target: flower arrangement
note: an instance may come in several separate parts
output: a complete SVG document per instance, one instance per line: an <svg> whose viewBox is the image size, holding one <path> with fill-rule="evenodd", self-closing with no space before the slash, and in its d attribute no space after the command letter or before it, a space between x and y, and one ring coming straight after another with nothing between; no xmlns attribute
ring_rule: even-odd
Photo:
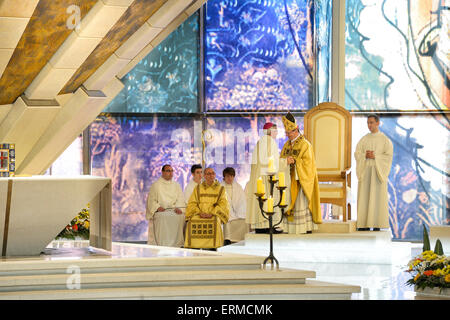
<svg viewBox="0 0 450 320"><path fill-rule="evenodd" d="M442 245L439 239L436 242L435 250L430 250L430 246L428 234L424 226L424 243L423 252L417 257L409 261L407 272L411 273L414 276L405 283L408 285L414 285L416 289L422 290L426 288L438 288L441 293L443 289L450 288L450 257L446 257L443 253Z"/></svg>
<svg viewBox="0 0 450 320"><path fill-rule="evenodd" d="M86 240L89 239L89 233L90 223L89 210L90 206L88 203L87 208L82 209L76 217L60 232L56 238L69 239L75 239L76 237L81 238Z"/></svg>
<svg viewBox="0 0 450 320"><path fill-rule="evenodd" d="M409 262L407 272L413 273L413 277L407 281L407 285L414 285L418 289L424 289L427 287L432 288L436 287L441 289L450 288L450 258L443 255L437 255L433 250L428 250L423 252L417 257Z"/></svg>

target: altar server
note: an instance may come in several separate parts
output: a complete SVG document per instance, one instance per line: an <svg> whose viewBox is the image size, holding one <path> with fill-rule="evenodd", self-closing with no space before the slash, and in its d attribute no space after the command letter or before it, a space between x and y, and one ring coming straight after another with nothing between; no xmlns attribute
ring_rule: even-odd
<svg viewBox="0 0 450 320"><path fill-rule="evenodd" d="M227 199L229 206L229 220L224 226L224 233L225 245L241 241L245 239L245 234L249 231L248 226L245 220L246 216L246 197L242 187L235 179L236 174L235 169L231 167L228 167L223 170L223 182L220 184L225 188Z"/></svg>
<svg viewBox="0 0 450 320"><path fill-rule="evenodd" d="M270 194L270 185L268 173L269 161L273 163L273 169L277 174L279 165L279 149L275 139L278 133L276 124L269 122L263 126L263 134L257 143L252 153L250 180L248 182L246 195L247 199L247 206L246 221L255 232L256 233L269 233L269 221L263 217L260 209L258 199L255 195L257 187L257 180L261 177L267 198ZM274 210L273 221L279 221L280 217L280 211L277 206ZM277 204L279 200L279 192L275 187L273 197L274 203ZM264 201L263 210L267 210L267 201ZM278 230L273 233L279 233L282 231Z"/></svg>
<svg viewBox="0 0 450 320"><path fill-rule="evenodd" d="M191 168L191 172L192 178L189 182L185 188L184 193L185 200L188 201L195 187L202 181L202 177L203 173L202 166L199 164L194 164Z"/></svg>
<svg viewBox="0 0 450 320"><path fill-rule="evenodd" d="M173 168L169 165L162 166L162 172L161 176L150 188L147 200L146 211L146 218L154 223L149 223L149 228L153 226L156 245L176 247L182 247L184 241L183 230L185 218L185 201L183 192L179 183L173 180ZM151 234L150 229L149 230L149 235Z"/></svg>
<svg viewBox="0 0 450 320"><path fill-rule="evenodd" d="M367 121L368 128L370 132L360 139L356 147L355 153L356 165L356 171L358 182L357 209L357 227L359 231L369 231L371 227L373 231L378 231L382 228L389 228L388 197L388 190L387 186L388 178L391 168L393 156L393 144L379 129L379 119L377 115L369 115Z"/></svg>

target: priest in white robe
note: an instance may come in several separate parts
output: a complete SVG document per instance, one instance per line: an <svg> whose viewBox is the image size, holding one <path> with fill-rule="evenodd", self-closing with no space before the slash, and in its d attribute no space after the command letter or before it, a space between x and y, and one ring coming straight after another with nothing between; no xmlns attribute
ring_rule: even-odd
<svg viewBox="0 0 450 320"><path fill-rule="evenodd" d="M173 247L179 247L183 246L184 240L183 231L185 220L185 209L186 205L183 192L179 183L173 180L173 168L169 165L163 165L161 176L150 188L147 200L146 211L146 218L153 221L149 224L149 235L153 233L157 245ZM153 226L153 232L150 229ZM148 243L151 244L149 239Z"/></svg>
<svg viewBox="0 0 450 320"><path fill-rule="evenodd" d="M375 115L369 115L367 121L370 132L362 138L358 143L354 154L356 161L356 171L358 182L357 209L357 231L369 231L371 227L373 231L378 231L383 228L389 228L388 195L388 189L387 184L393 157L393 143L383 133L379 131L379 118Z"/></svg>
<svg viewBox="0 0 450 320"><path fill-rule="evenodd" d="M194 164L191 168L191 173L192 177L191 179L185 188L184 193L184 197L186 201L187 202L192 194L196 186L200 183L201 183L203 174L202 166L199 164Z"/></svg>
<svg viewBox="0 0 450 320"><path fill-rule="evenodd" d="M234 168L228 167L223 170L223 180L221 184L225 188L227 199L229 206L229 221L223 226L224 236L224 244L226 245L244 240L245 239L245 235L248 231L248 225L245 220L246 216L246 196L242 187L235 179L236 174Z"/></svg>
<svg viewBox="0 0 450 320"><path fill-rule="evenodd" d="M255 232L256 233L269 233L269 221L263 217L260 209L258 200L255 195L257 186L257 181L261 176L265 189L266 197L270 196L270 189L269 176L267 175L269 160L273 161L274 171L278 173L279 157L279 149L275 139L278 133L276 125L269 122L264 125L263 130L263 135L257 143L252 153L250 180L249 181L246 195L247 197L247 206L246 221ZM274 210L273 221L278 222L281 216L281 211L277 206ZM279 194L278 189L274 188L274 192L273 196L275 205L279 202ZM265 201L263 207L266 212L267 209L267 201ZM282 231L276 231L273 233L279 233Z"/></svg>

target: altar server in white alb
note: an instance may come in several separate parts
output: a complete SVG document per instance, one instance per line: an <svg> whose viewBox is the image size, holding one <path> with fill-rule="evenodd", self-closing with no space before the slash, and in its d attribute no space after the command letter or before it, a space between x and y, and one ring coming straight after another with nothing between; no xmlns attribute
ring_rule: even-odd
<svg viewBox="0 0 450 320"><path fill-rule="evenodd" d="M371 132L361 138L356 147L355 153L356 165L356 172L358 180L357 213L357 231L369 231L371 227L373 231L389 228L388 197L388 191L387 184L393 157L393 143L383 133L379 131L379 118L375 115L369 115L367 121L368 127Z"/></svg>
<svg viewBox="0 0 450 320"><path fill-rule="evenodd" d="M279 149L275 139L277 136L277 127L274 123L268 122L263 127L263 134L257 143L252 153L251 164L251 170L250 177L246 194L247 200L247 208L246 221L255 232L256 233L269 233L269 221L263 217L260 209L258 200L255 195L257 187L257 180L261 178L265 188L266 198L270 192L270 185L268 173L269 161L272 161L274 167L274 171L278 173L279 161ZM280 210L277 206L274 211L273 221L279 221L281 214ZM275 205L279 200L279 192L274 192L273 196ZM263 206L263 210L267 210L267 200ZM280 233L280 230L274 230L274 233Z"/></svg>
<svg viewBox="0 0 450 320"><path fill-rule="evenodd" d="M236 175L235 169L231 167L228 167L223 170L223 182L220 184L225 187L226 194L229 207L229 221L223 226L224 234L224 245L226 245L241 241L245 239L245 234L250 230L245 220L246 216L246 195L241 185L234 180Z"/></svg>
<svg viewBox="0 0 450 320"><path fill-rule="evenodd" d="M185 188L184 193L184 197L187 203L196 186L200 183L201 183L203 174L202 166L199 164L194 164L191 168L191 172L192 178L189 182Z"/></svg>
<svg viewBox="0 0 450 320"><path fill-rule="evenodd" d="M146 218L154 223L149 223L149 245L150 243L150 235L153 233L157 245L174 247L179 247L183 246L184 240L183 231L185 220L185 208L186 206L183 192L179 183L173 180L173 168L169 165L162 166L162 172L161 176L150 188L147 200L146 213ZM150 229L153 225L154 230Z"/></svg>

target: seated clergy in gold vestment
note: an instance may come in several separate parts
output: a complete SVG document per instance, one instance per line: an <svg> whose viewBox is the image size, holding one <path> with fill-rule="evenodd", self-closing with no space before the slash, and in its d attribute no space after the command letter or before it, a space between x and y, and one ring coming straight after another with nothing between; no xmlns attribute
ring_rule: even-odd
<svg viewBox="0 0 450 320"><path fill-rule="evenodd" d="M186 210L186 219L187 223L185 241L185 248L214 249L222 246L224 241L222 229L222 224L227 224L229 217L229 213L228 204L224 187L215 179L215 171L211 168L206 168L204 172L205 181L196 186L189 199Z"/></svg>

